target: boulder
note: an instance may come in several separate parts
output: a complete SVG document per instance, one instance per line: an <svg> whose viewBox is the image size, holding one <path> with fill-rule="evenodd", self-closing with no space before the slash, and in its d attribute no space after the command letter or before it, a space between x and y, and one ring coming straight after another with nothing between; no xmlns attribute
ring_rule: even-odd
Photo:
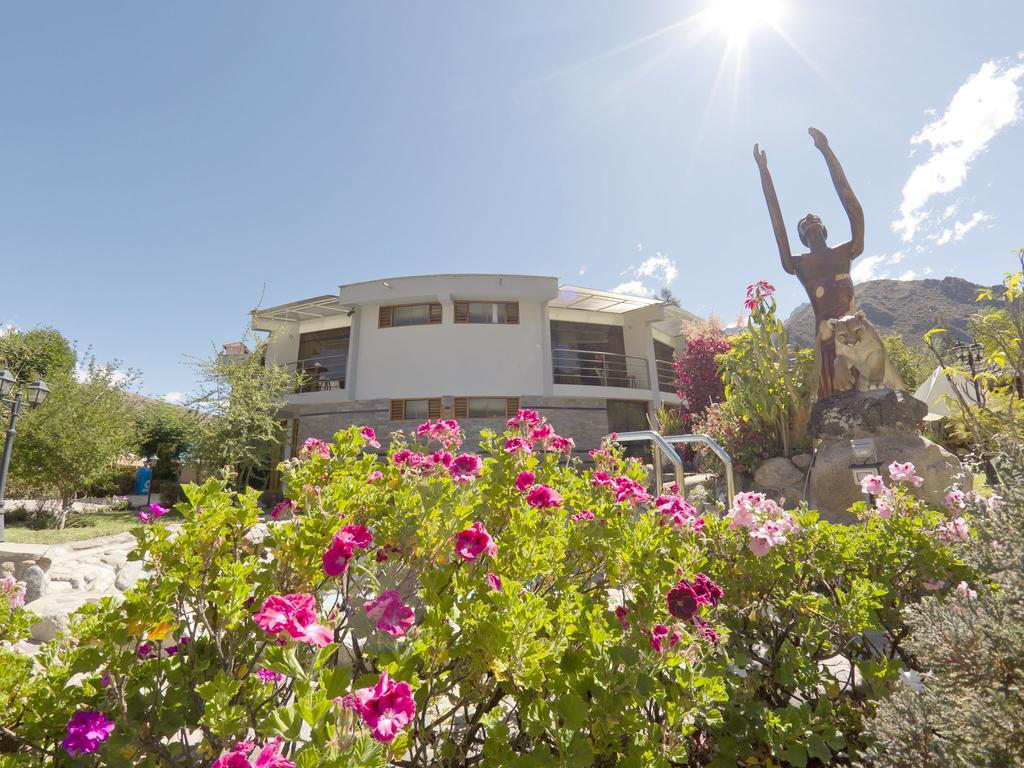
<svg viewBox="0 0 1024 768"><path fill-rule="evenodd" d="M58 633L66 630L69 624L69 616L87 603L98 601L102 595L85 593L78 591L64 591L51 594L37 600L25 607L40 618L30 628L31 637L38 642L47 642L54 639Z"/></svg>
<svg viewBox="0 0 1024 768"><path fill-rule="evenodd" d="M115 588L123 592L133 587L138 580L145 577L145 565L143 561L139 560L127 561L117 572L116 577L113 584Z"/></svg>
<svg viewBox="0 0 1024 768"><path fill-rule="evenodd" d="M810 466L813 459L813 455L809 453L802 453L798 454L794 454L791 458L792 463L799 469L805 472Z"/></svg>
<svg viewBox="0 0 1024 768"><path fill-rule="evenodd" d="M0 578L13 577L16 575L16 566L14 562L8 561L0 563Z"/></svg>
<svg viewBox="0 0 1024 768"><path fill-rule="evenodd" d="M919 426L928 411L927 405L906 392L887 389L864 391L851 391L832 396L816 402L813 407L808 429L811 434L822 439L863 437L874 434L916 434Z"/></svg>
<svg viewBox="0 0 1024 768"><path fill-rule="evenodd" d="M26 587L25 602L28 603L39 599L45 594L50 584L50 580L47 572L37 565L33 564L24 570L21 580L25 582Z"/></svg>
<svg viewBox="0 0 1024 768"><path fill-rule="evenodd" d="M793 462L783 457L776 457L767 460L756 470L754 478L755 487L766 492L770 495L784 498L789 502L798 502L802 500L805 477L805 473L795 466Z"/></svg>

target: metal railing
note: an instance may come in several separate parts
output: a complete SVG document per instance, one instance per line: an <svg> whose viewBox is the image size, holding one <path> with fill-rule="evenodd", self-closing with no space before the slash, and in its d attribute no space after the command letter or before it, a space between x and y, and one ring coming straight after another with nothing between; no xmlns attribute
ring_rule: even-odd
<svg viewBox="0 0 1024 768"><path fill-rule="evenodd" d="M662 392L675 393L678 389L676 373L673 367L672 361L656 360L656 370L658 382L658 389Z"/></svg>
<svg viewBox="0 0 1024 768"><path fill-rule="evenodd" d="M334 389L340 390L345 388L345 384L347 365L347 353L340 354L316 356L289 363L284 366L289 372L298 374L294 392L300 393L326 391Z"/></svg>
<svg viewBox="0 0 1024 768"><path fill-rule="evenodd" d="M656 487L659 494L663 484L662 455L672 463L676 482L679 486L680 495L685 499L685 473L682 460L672 446L679 444L701 443L707 446L725 466L727 491L727 504L731 507L735 493L735 484L732 459L717 442L707 435L697 434L665 436L650 430L642 430L630 432L618 433L617 442L651 442L655 447L654 466Z"/></svg>
<svg viewBox="0 0 1024 768"><path fill-rule="evenodd" d="M616 387L640 389L650 389L650 379L647 359L613 353L566 349L552 349L552 356L554 384Z"/></svg>

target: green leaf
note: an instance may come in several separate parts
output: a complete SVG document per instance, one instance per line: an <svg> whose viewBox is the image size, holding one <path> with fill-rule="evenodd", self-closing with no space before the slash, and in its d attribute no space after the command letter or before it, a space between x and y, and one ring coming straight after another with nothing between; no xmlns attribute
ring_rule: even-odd
<svg viewBox="0 0 1024 768"><path fill-rule="evenodd" d="M559 698L555 703L554 708L557 714L562 718L565 728L571 731L579 730L585 721L589 710L587 703L578 694L570 693Z"/></svg>
<svg viewBox="0 0 1024 768"><path fill-rule="evenodd" d="M827 765L831 759L832 753L824 739L820 736L816 734L812 734L808 739L807 744L807 749L809 756L818 760Z"/></svg>
<svg viewBox="0 0 1024 768"><path fill-rule="evenodd" d="M261 732L268 736L278 736L290 741L298 739L302 729L303 720L295 705L275 709L261 722Z"/></svg>
<svg viewBox="0 0 1024 768"><path fill-rule="evenodd" d="M807 765L808 757L808 749L801 743L796 743L789 746L782 754L782 758L797 768L803 768Z"/></svg>

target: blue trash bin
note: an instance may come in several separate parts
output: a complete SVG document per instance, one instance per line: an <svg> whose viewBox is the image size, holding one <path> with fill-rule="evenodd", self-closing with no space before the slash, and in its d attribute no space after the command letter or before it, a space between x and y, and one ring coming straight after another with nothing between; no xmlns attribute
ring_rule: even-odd
<svg viewBox="0 0 1024 768"><path fill-rule="evenodd" d="M149 493L152 476L152 468L148 466L142 466L137 469L135 477L135 495L145 495Z"/></svg>

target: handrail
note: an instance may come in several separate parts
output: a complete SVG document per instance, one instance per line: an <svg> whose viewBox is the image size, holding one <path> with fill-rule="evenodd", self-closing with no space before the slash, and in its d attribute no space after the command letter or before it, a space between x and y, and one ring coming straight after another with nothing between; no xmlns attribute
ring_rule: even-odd
<svg viewBox="0 0 1024 768"><path fill-rule="evenodd" d="M337 354L312 356L287 363L283 366L288 372L296 374L303 374L305 378L298 387L298 392L320 391L332 388L332 384L337 384L337 388L344 389L347 369L348 353L343 352Z"/></svg>
<svg viewBox="0 0 1024 768"><path fill-rule="evenodd" d="M659 390L663 392L675 393L678 388L676 381L676 372L672 361L656 360L655 363Z"/></svg>
<svg viewBox="0 0 1024 768"><path fill-rule="evenodd" d="M679 486L680 495L685 499L685 474L682 460L673 447L675 444L704 443L722 461L726 469L727 503L731 507L735 494L735 484L732 459L717 442L708 435L700 434L677 435L665 436L651 430L642 430L617 434L616 442L651 442L656 446L655 463L655 481L659 494L662 486L662 467L658 452L662 452L674 466L675 481Z"/></svg>
<svg viewBox="0 0 1024 768"><path fill-rule="evenodd" d="M594 385L646 389L650 389L650 379L648 365L646 358L617 353L563 348L552 348L553 376L556 384L569 383L592 384L581 379L595 379ZM559 381L559 379L575 378L581 381Z"/></svg>

